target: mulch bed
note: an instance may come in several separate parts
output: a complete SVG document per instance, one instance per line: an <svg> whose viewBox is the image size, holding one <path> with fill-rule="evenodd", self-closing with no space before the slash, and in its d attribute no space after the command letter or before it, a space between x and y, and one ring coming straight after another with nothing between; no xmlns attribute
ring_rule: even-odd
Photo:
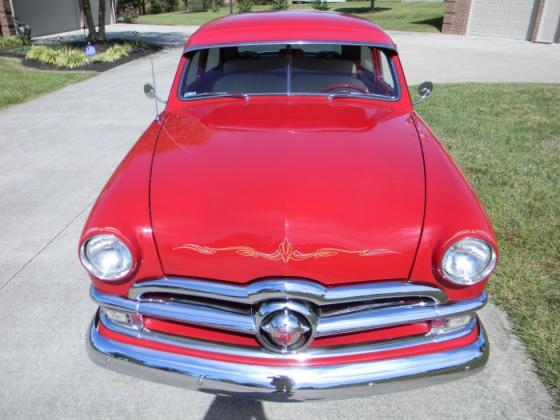
<svg viewBox="0 0 560 420"><path fill-rule="evenodd" d="M161 50L161 47L156 46L143 43L139 43L129 55L111 63L103 62L94 62L85 66L72 69L62 68L55 65L41 62L37 60L29 60L24 57L19 56L8 51L0 52L0 56L17 57L22 58L21 62L24 66L41 70L72 71L70 72L81 71L86 71L103 72L126 63L149 55ZM112 40L102 44L96 44L96 49L98 54L103 52L111 46L116 44L128 42L134 46L134 41L118 41ZM86 42L74 42L70 43L64 43L63 46L84 50L87 44ZM51 44L54 46L59 44Z"/></svg>

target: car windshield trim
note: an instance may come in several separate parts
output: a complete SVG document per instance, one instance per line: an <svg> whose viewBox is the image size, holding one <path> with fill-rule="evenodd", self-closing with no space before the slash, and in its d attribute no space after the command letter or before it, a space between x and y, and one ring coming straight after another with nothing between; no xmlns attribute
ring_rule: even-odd
<svg viewBox="0 0 560 420"><path fill-rule="evenodd" d="M323 44L357 46L364 46L388 50L397 53L397 49L396 44L376 43L349 41L339 41L317 40L275 40L273 41L255 41L243 42L221 43L191 45L184 48L183 55L192 52L212 48L239 47L262 45L319 45Z"/></svg>
<svg viewBox="0 0 560 420"><path fill-rule="evenodd" d="M395 84L395 96L390 96L380 95L372 93L351 92L347 93L295 92L291 91L291 56L286 70L287 72L286 90L283 92L260 92L256 93L246 92L241 93L217 92L203 92L200 94L188 92L181 93L183 88L188 69L188 63L184 66L176 93L179 100L183 102L193 101L206 99L225 98L242 98L246 100L250 97L267 96L293 96L316 97L326 97L330 99L351 98L383 101L386 102L398 102L401 98L401 86L393 59L388 61L388 66ZM269 46L286 45L290 47L294 45L318 45L363 46L371 48L375 48L396 54L396 45L372 43L333 41L303 41L276 41L254 42L232 43L224 43L197 45L185 48L183 56L198 51L213 48L239 47L250 46Z"/></svg>

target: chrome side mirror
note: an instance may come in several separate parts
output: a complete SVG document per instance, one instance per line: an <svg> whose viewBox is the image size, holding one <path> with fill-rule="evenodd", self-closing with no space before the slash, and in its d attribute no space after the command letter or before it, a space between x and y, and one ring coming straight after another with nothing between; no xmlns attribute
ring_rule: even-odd
<svg viewBox="0 0 560 420"><path fill-rule="evenodd" d="M148 99L152 99L151 100L156 98L156 92L155 88L153 84L149 82L145 82L143 90L144 90L144 93Z"/></svg>
<svg viewBox="0 0 560 420"><path fill-rule="evenodd" d="M423 81L418 87L418 92L421 96L420 99L415 102L414 101L414 105L420 104L422 102L432 93L433 89L433 83L429 81Z"/></svg>
<svg viewBox="0 0 560 420"><path fill-rule="evenodd" d="M157 92L155 87L153 83L149 82L146 82L143 89L145 94L148 99L155 100L160 103L165 104L167 103L167 101L162 99L157 96Z"/></svg>

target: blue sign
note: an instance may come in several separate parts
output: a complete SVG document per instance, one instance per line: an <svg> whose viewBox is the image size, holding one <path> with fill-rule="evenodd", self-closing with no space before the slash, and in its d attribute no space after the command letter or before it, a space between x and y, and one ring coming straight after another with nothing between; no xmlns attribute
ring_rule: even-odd
<svg viewBox="0 0 560 420"><path fill-rule="evenodd" d="M85 52L88 57L93 57L96 55L96 51L95 46L90 43L89 42L85 48Z"/></svg>

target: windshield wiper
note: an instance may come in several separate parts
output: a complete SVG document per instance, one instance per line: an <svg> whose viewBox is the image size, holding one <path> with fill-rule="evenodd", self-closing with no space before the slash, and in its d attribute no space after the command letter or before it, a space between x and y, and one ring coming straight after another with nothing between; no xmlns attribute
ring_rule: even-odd
<svg viewBox="0 0 560 420"><path fill-rule="evenodd" d="M369 93L353 92L349 92L347 93L337 93L329 94L328 97L330 99L349 98L352 97L374 97L379 96Z"/></svg>
<svg viewBox="0 0 560 420"><path fill-rule="evenodd" d="M248 94L240 93L218 92L201 92L203 93L198 93L192 94L186 93L182 96L186 99L205 97L225 97L238 98L248 100Z"/></svg>

